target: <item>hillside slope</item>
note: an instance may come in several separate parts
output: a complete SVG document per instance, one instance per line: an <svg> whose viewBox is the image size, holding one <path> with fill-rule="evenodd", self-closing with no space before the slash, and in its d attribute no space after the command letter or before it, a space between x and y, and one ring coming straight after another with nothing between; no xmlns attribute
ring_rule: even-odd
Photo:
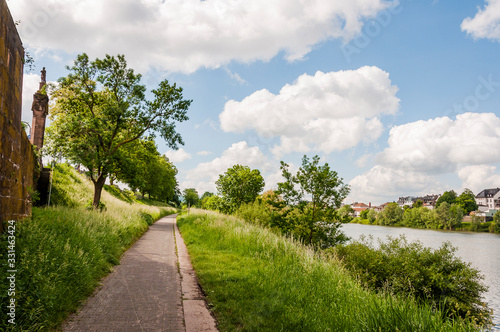
<svg viewBox="0 0 500 332"><path fill-rule="evenodd" d="M54 173L51 203L57 205L46 208L34 208L32 218L15 223L15 231L11 234L15 239L14 250L16 258L15 265L15 328L6 320L0 321L0 330L37 331L56 328L98 285L101 278L111 271L113 265L118 264L120 256L128 248L147 230L149 224L161 217L176 211L171 208L143 204L133 199L123 201L104 191L102 197L106 208L101 212L86 208L93 195L93 186L91 182L68 165L57 165ZM0 278L6 280L8 271L14 268L7 266L8 242L8 234L4 234L1 239L0 248L0 261L2 265ZM7 306L12 296L8 296L8 283L0 283L0 311L3 317L7 317Z"/></svg>

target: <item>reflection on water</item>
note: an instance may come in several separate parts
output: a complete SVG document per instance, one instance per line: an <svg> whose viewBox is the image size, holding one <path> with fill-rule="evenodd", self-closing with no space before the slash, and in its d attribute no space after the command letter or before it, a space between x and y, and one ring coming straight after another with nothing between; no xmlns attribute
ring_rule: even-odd
<svg viewBox="0 0 500 332"><path fill-rule="evenodd" d="M444 241L449 241L453 246L458 248L456 254L474 267L481 271L485 278L484 283L489 287L489 291L483 295L485 300L494 311L493 321L495 325L495 330L500 330L500 235L485 233L457 232L415 229L407 228L352 224L347 224L343 226L344 233L354 239L358 239L362 235L373 235L375 240L378 238L385 240L388 235L393 236L398 236L404 234L409 241L420 240L425 247L439 248Z"/></svg>

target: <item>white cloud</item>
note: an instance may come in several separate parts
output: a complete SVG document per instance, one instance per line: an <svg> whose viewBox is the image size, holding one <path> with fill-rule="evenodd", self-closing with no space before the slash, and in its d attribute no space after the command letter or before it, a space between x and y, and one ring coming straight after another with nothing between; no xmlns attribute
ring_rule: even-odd
<svg viewBox="0 0 500 332"><path fill-rule="evenodd" d="M219 175L224 173L228 169L237 164L248 166L253 169L258 169L261 171L268 169L269 165L266 158L258 147L250 147L245 140L237 143L233 143L229 148L222 153L221 157L218 157L209 162L201 163L193 169L186 172L186 180L184 184L202 190L215 192L216 187L215 183L218 179Z"/></svg>
<svg viewBox="0 0 500 332"><path fill-rule="evenodd" d="M242 78L241 77L238 73L234 73L226 67L224 69L230 78L236 81L240 84L245 84L248 82Z"/></svg>
<svg viewBox="0 0 500 332"><path fill-rule="evenodd" d="M348 198L354 201L372 202L379 204L389 201L397 200L399 196L437 193L442 191L442 185L433 177L424 173L411 171L389 167L381 165L377 165L362 175L357 176L349 182L351 188L351 192Z"/></svg>
<svg viewBox="0 0 500 332"><path fill-rule="evenodd" d="M207 156L212 154L212 152L210 151L201 151L197 152L197 155L203 156Z"/></svg>
<svg viewBox="0 0 500 332"><path fill-rule="evenodd" d="M471 189L474 193L478 193L483 189L500 187L500 174L496 173L496 166L488 165L476 165L472 166L467 166L462 168L458 170L458 175L462 182L462 187Z"/></svg>
<svg viewBox="0 0 500 332"><path fill-rule="evenodd" d="M17 0L8 3L15 20L22 20L19 29L23 41L31 47L46 48L72 53L85 51L92 57L110 54L125 53L132 66L141 71L154 67L172 71L192 72L201 67L215 68L234 60L245 62L260 60L267 61L282 51L288 61L302 59L318 43L332 38L351 39L360 32L365 21L376 16L378 12L395 5L398 1L376 0L323 1L278 0L274 1L258 0L249 1L243 0L140 0L48 0L41 2ZM146 49L148 54L143 56Z"/></svg>
<svg viewBox="0 0 500 332"><path fill-rule="evenodd" d="M418 121L391 128L389 140L389 146L375 157L377 164L368 171L352 179L350 183L352 190L350 197L354 200L369 200L379 202L397 199L398 196L440 193L450 189L439 182L437 176L443 174L456 174L462 181L462 187L478 192L483 187L493 187L498 186L500 175L494 173L496 167L491 164L500 163L500 150L496 147L500 146L500 118L492 113L465 113L458 115L454 121L447 117L437 118L426 121Z"/></svg>
<svg viewBox="0 0 500 332"><path fill-rule="evenodd" d="M170 161L175 163L179 163L189 159L191 159L191 155L182 148L177 149L179 150L169 150L163 155L167 156Z"/></svg>
<svg viewBox="0 0 500 332"><path fill-rule="evenodd" d="M376 157L380 163L394 168L414 171L438 173L454 172L459 166L468 165L480 165L500 162L500 149L496 148L500 145L500 118L492 113L464 113L457 116L455 121L447 117L437 118L425 121L418 121L394 127L390 130L389 147Z"/></svg>
<svg viewBox="0 0 500 332"><path fill-rule="evenodd" d="M370 142L375 140L382 134L383 126L378 117L384 114L395 114L399 107L399 99L395 96L398 88L390 83L389 74L376 67L363 67L355 70L324 73L319 71L313 76L305 74L300 76L295 83L285 85L277 95L265 90L258 90L240 102L231 100L226 103L224 110L219 116L222 129L227 132L243 132L250 129L255 131L263 137L280 137L280 145L274 147L273 151L277 156L295 151L304 152L314 149L327 153L346 149L357 145L362 141Z"/></svg>
<svg viewBox="0 0 500 332"><path fill-rule="evenodd" d="M500 0L487 0L484 9L479 9L474 18L467 17L461 24L462 31L465 31L475 39L484 38L495 40L500 42Z"/></svg>
<svg viewBox="0 0 500 332"><path fill-rule="evenodd" d="M31 127L32 123L32 114L33 114L31 109L33 101L33 96L35 92L39 89L40 75L34 74L24 74L23 79L22 105L22 121L28 122Z"/></svg>

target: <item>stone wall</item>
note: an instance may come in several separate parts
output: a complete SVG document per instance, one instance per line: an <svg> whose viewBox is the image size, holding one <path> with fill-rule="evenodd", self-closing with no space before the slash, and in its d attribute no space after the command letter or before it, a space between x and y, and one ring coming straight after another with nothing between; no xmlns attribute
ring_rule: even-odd
<svg viewBox="0 0 500 332"><path fill-rule="evenodd" d="M5 0L0 0L0 136L0 232L2 231L1 221L18 220L30 216L31 212L31 203L29 197L28 188L33 188L34 159L33 148L21 124L23 67L24 51L21 40L18 34Z"/></svg>

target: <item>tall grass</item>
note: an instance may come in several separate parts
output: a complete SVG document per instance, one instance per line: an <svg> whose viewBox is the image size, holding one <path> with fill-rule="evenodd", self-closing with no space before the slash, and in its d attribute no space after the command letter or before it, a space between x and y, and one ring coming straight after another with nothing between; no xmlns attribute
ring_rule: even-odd
<svg viewBox="0 0 500 332"><path fill-rule="evenodd" d="M16 320L15 328L7 322L6 314L8 299L6 282L0 283L0 311L3 319L0 323L0 330L38 331L56 328L98 285L101 278L111 271L113 265L118 264L120 256L138 238L147 230L149 223L175 210L164 207L151 206L136 202L128 202L122 201L103 191L102 198L107 208L102 212L90 210L85 207L92 196L93 184L68 166L60 165L55 171L52 202L59 205L48 208L34 208L33 217L16 223ZM3 234L0 244L1 279L6 280L8 267L6 263L7 245L6 236Z"/></svg>
<svg viewBox="0 0 500 332"><path fill-rule="evenodd" d="M194 211L190 216L179 217L179 226L201 284L216 316L221 331L473 331L475 326L463 321L446 321L443 313L409 299L386 294L375 294L363 289L341 266L334 258L321 256L298 242L273 233L268 229L246 223L236 218Z"/></svg>

